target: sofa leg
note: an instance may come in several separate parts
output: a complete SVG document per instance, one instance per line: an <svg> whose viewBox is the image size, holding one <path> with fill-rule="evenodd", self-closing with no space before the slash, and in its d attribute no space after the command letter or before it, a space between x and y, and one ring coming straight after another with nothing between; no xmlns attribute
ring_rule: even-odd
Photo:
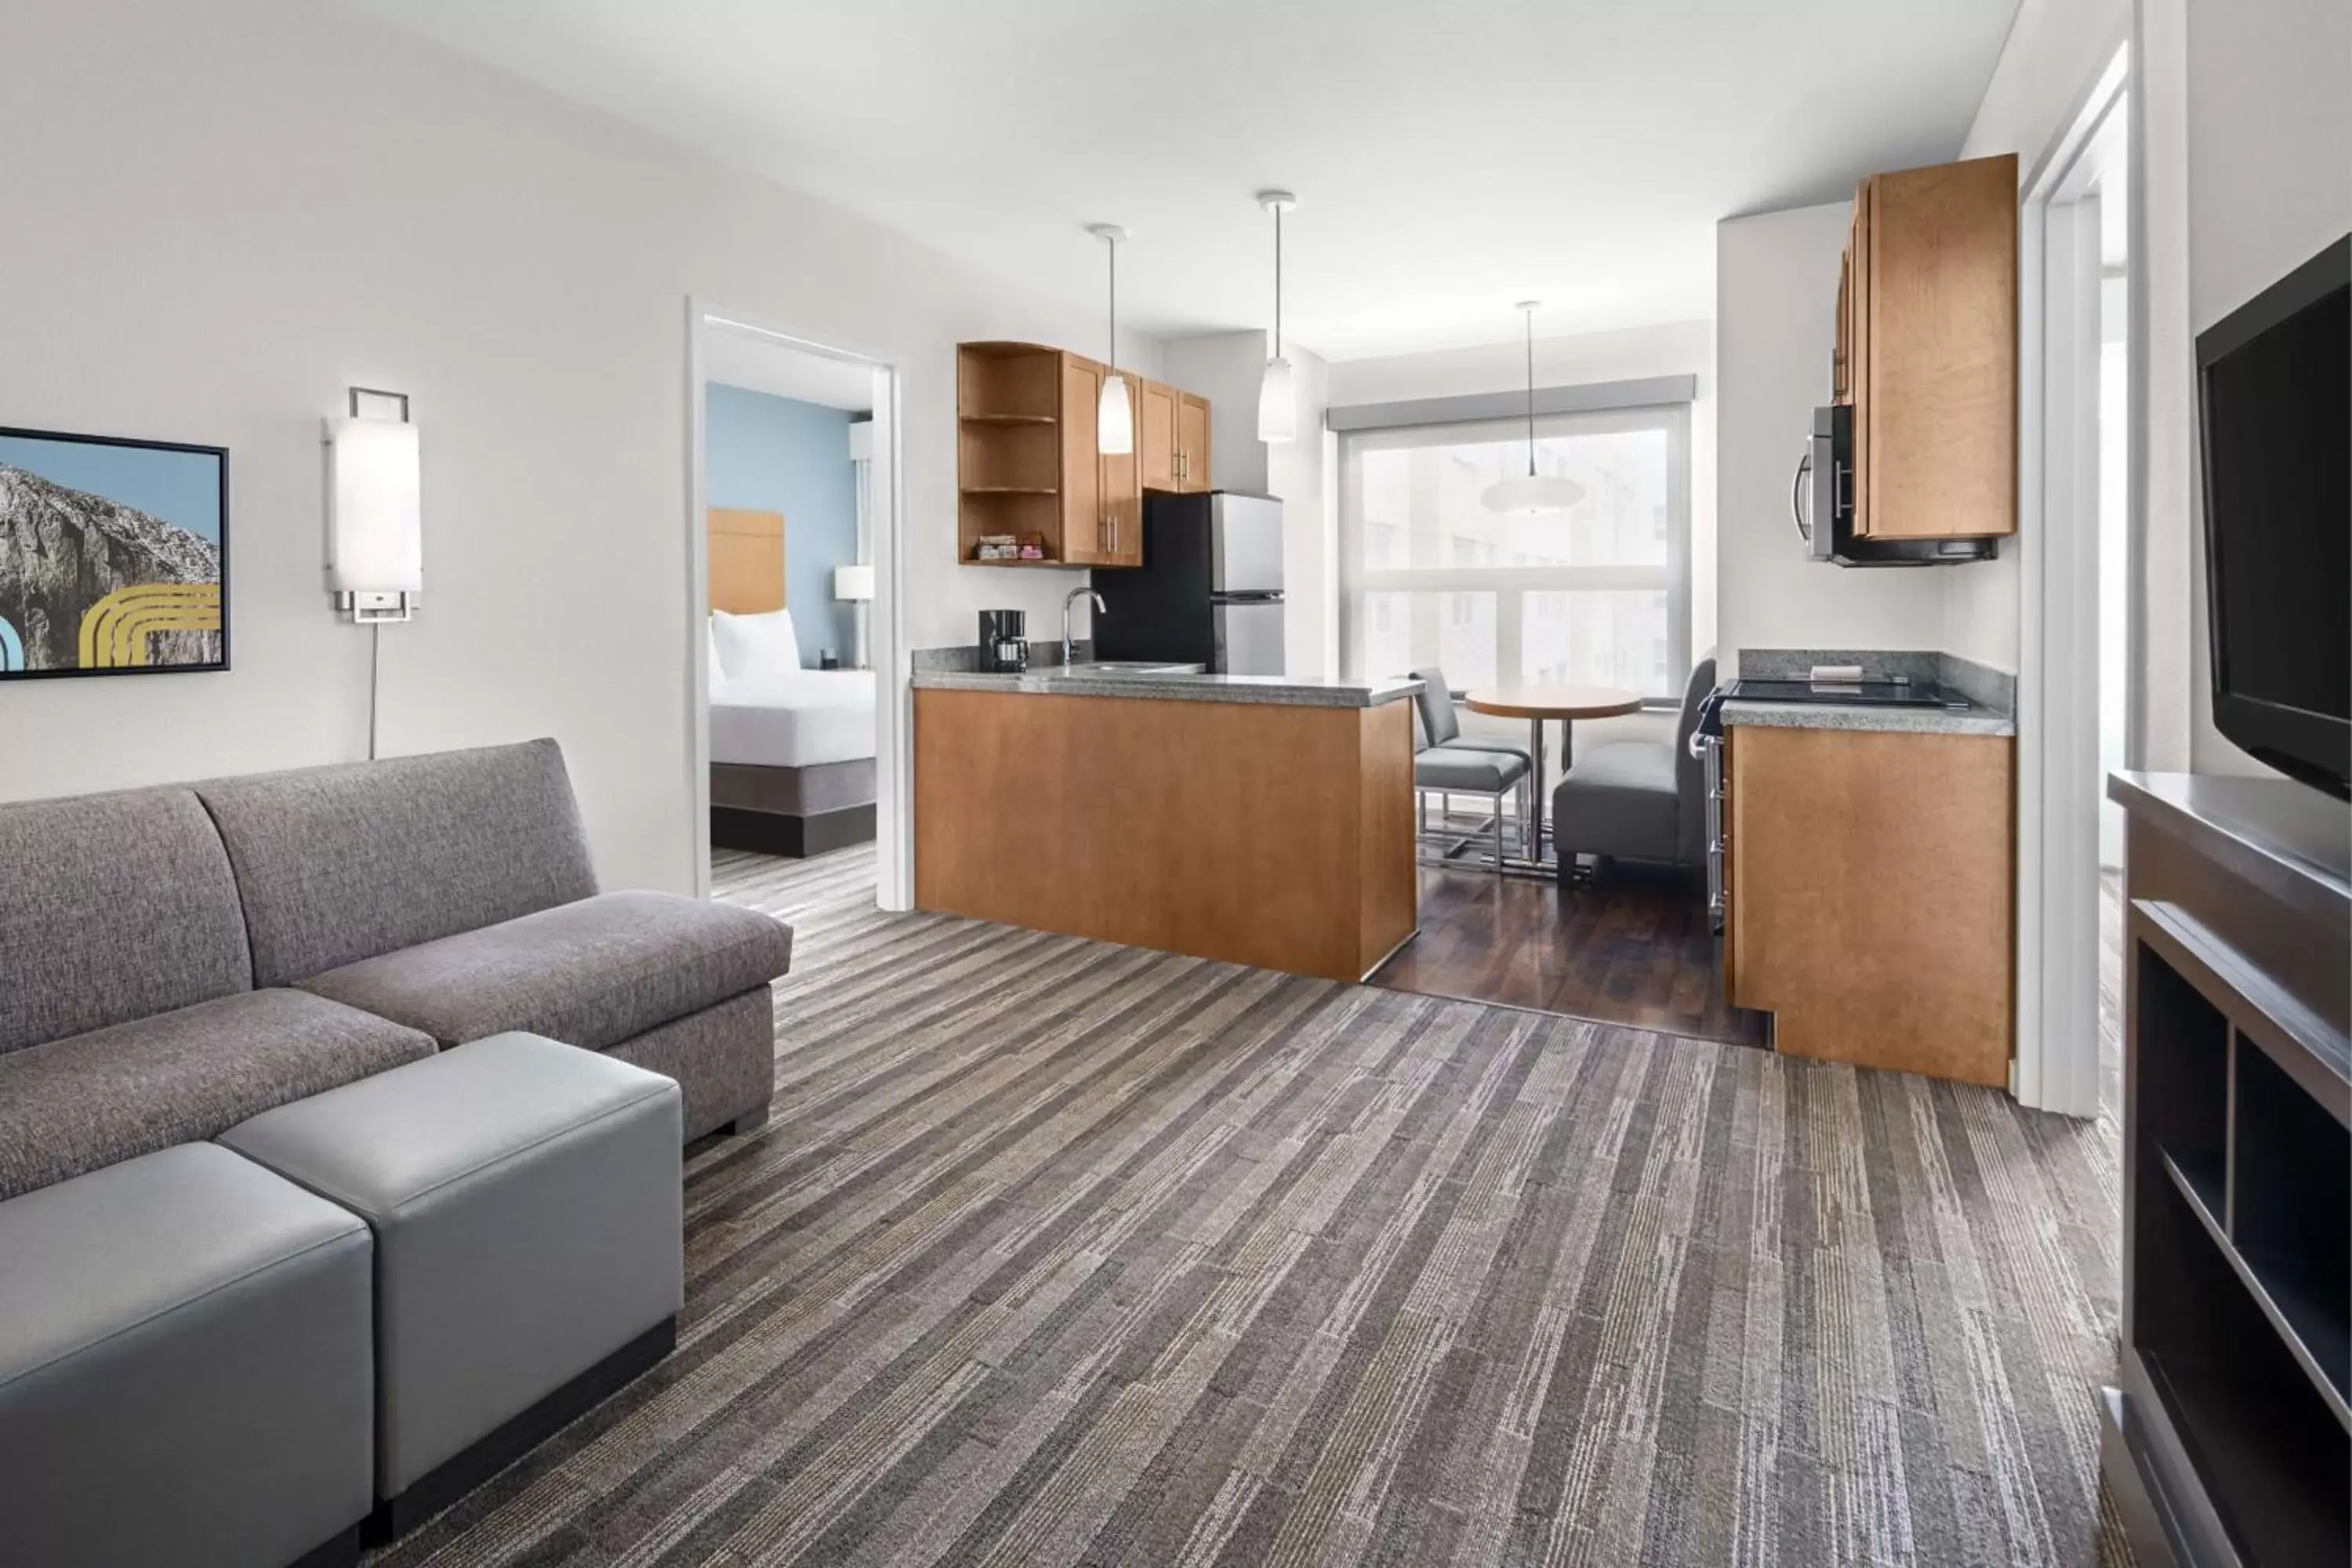
<svg viewBox="0 0 2352 1568"><path fill-rule="evenodd" d="M757 1131L768 1123L771 1112L768 1107L763 1106L755 1111L748 1112L727 1124L725 1131L730 1136L742 1136Z"/></svg>

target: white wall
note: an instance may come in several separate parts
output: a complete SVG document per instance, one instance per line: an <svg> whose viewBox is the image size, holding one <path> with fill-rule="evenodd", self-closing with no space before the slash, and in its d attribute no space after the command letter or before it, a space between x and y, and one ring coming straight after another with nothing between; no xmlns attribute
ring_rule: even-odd
<svg viewBox="0 0 2352 1568"><path fill-rule="evenodd" d="M2165 773L2190 771L2197 716L2210 706L2201 676L2201 629L2195 504L2193 337L2190 331L2186 86L2188 72L2185 0L2135 0L2130 111L2133 117L2130 235L2134 284L2130 303L2143 361L2133 372L2138 411L2131 479L2141 531L2132 589L2139 645L2131 701L2129 752L2135 766Z"/></svg>
<svg viewBox="0 0 2352 1568"><path fill-rule="evenodd" d="M2073 126L2087 91L2127 37L2130 22L2129 0L2024 0L1959 155L1965 159L2014 153L2019 156L2021 184L2030 184L2057 141ZM1994 561L1938 569L1945 594L1944 618L1948 650L2011 674L2020 671L2021 595L2019 546L2009 541ZM2034 367L2021 365L2021 379L2037 374Z"/></svg>
<svg viewBox="0 0 2352 1568"><path fill-rule="evenodd" d="M1943 569L1843 568L1810 561L1790 518L1790 486L1810 434L1812 410L1830 402L1838 269L1850 223L1851 203L1843 202L1724 221L1717 226L1716 363L1717 382L1717 621L1721 669L1729 678L1740 647L1937 650L1945 647Z"/></svg>
<svg viewBox="0 0 2352 1568"><path fill-rule="evenodd" d="M1537 339L1534 349L1536 384L1549 387L1689 374L1697 379L1691 418L1692 652L1695 658L1715 646L1717 631L1717 392L1711 322L1696 321ZM1339 362L1329 367L1329 405L1337 406L1519 391L1527 384L1527 347L1522 340L1452 350Z"/></svg>
<svg viewBox="0 0 2352 1568"><path fill-rule="evenodd" d="M2352 228L2352 7L2343 0L2186 0L2186 138L2190 330L2200 333ZM2210 721L2210 662L2201 548L2191 548L2192 766L2200 773L2264 773L2270 771L2222 737Z"/></svg>
<svg viewBox="0 0 2352 1568"><path fill-rule="evenodd" d="M1337 552L1328 505L1323 436L1328 367L1320 356L1293 342L1284 343L1286 355L1293 363L1297 440L1269 445L1256 438L1259 395L1270 347L1267 331L1253 330L1165 340L1159 345L1163 375L1169 384L1211 400L1212 484L1220 489L1257 491L1279 497L1285 504L1286 653L1290 675L1305 677L1337 674Z"/></svg>
<svg viewBox="0 0 2352 1568"><path fill-rule="evenodd" d="M332 6L296 0L10 0L0 16L10 87L0 97L0 174L16 235L0 248L0 424L223 444L232 448L232 672L0 686L0 799L357 758L365 746L366 635L331 619L321 586L320 422L352 383L410 392L424 433L426 587L421 619L384 632L383 732L388 752L555 736L565 745L603 875L610 884L693 887L687 752L687 308L688 295L902 357L913 641L969 642L977 607L1004 604L1048 616L1076 574L957 567L952 344L992 336L1098 347L1102 322L1005 289L932 250ZM1156 373L1157 352L1139 342L1122 359Z"/></svg>

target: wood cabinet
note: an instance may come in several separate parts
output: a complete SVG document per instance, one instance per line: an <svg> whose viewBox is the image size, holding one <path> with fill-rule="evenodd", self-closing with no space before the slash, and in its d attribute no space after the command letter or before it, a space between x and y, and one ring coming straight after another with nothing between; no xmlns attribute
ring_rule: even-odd
<svg viewBox="0 0 2352 1568"><path fill-rule="evenodd" d="M1832 396L1853 405L1855 532L1882 539L1970 538L2014 534L2018 466L2018 165L2012 154L1869 176L1856 193L1851 237L1841 266Z"/></svg>
<svg viewBox="0 0 2352 1568"><path fill-rule="evenodd" d="M920 909L1347 982L1359 981L1414 932L1417 920L1411 707L1401 700L1369 709L923 689L914 694L916 901Z"/></svg>
<svg viewBox="0 0 2352 1568"><path fill-rule="evenodd" d="M1102 454L1099 552L1093 564L1131 568L1142 564L1142 480L1138 443L1131 443L1128 454ZM1131 373L1116 372L1127 383L1130 410L1140 410L1143 382Z"/></svg>
<svg viewBox="0 0 2352 1568"><path fill-rule="evenodd" d="M1177 425L1175 489L1181 493L1204 492L1213 488L1210 405L1207 399L1180 391L1177 396Z"/></svg>
<svg viewBox="0 0 2352 1568"><path fill-rule="evenodd" d="M1138 447L1144 489L1172 493L1191 493L1211 489L1210 405L1206 399L1148 380L1140 384Z"/></svg>
<svg viewBox="0 0 2352 1568"><path fill-rule="evenodd" d="M1108 367L1083 355L1027 342L968 342L959 347L959 559L969 565L1119 567L1141 565L1143 490L1207 489L1208 402L1122 371L1138 423L1134 451L1108 455L1098 448L1097 409ZM1005 535L1043 541L1044 560L979 560L982 539ZM1188 484L1195 450L1201 481Z"/></svg>
<svg viewBox="0 0 2352 1568"><path fill-rule="evenodd" d="M1178 491L1178 405L1180 395L1171 387L1148 381L1143 383L1138 405L1139 433L1137 445L1143 489L1165 492Z"/></svg>
<svg viewBox="0 0 2352 1568"><path fill-rule="evenodd" d="M1997 1087L2006 1086L2013 1037L2013 744L2009 737L1734 725L1727 731L1725 980L1730 1002L1773 1014L1777 1050Z"/></svg>

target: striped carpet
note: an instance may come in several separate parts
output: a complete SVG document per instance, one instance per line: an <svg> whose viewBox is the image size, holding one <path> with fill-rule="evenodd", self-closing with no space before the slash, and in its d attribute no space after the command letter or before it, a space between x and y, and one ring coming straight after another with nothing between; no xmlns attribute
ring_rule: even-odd
<svg viewBox="0 0 2352 1568"><path fill-rule="evenodd" d="M688 1163L688 1301L674 1357L377 1561L380 1564L757 1564L2087 1563L2117 1534L2097 1492L2094 1387L2111 1372L2116 1313L2115 1130L2022 1112L1999 1094L1711 1044L872 908L870 850L803 864L722 855L720 895L796 924L795 973L777 989L780 1094L762 1133L698 1149Z"/></svg>

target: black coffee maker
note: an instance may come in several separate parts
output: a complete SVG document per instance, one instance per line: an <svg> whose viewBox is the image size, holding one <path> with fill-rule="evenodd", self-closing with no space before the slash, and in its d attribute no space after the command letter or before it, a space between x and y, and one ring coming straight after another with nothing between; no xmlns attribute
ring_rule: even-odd
<svg viewBox="0 0 2352 1568"><path fill-rule="evenodd" d="M1028 663L1028 645L1025 635L1025 611L1013 609L997 609L979 611L978 669L989 672L1024 672Z"/></svg>

